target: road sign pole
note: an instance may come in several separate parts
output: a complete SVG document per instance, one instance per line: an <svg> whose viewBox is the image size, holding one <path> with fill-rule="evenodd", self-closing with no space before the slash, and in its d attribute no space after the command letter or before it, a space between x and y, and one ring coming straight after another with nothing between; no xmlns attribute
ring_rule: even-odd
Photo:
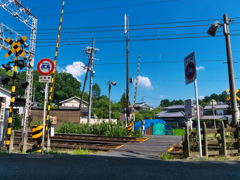
<svg viewBox="0 0 240 180"><path fill-rule="evenodd" d="M214 124L214 129L216 129L216 125L215 116L214 107L212 107L213 111Z"/></svg>
<svg viewBox="0 0 240 180"><path fill-rule="evenodd" d="M44 142L45 128L46 113L46 105L48 94L48 83L46 83L45 86L45 94L44 103L44 107L43 112L44 110L43 117L43 125L42 140L42 154L44 154Z"/></svg>
<svg viewBox="0 0 240 180"><path fill-rule="evenodd" d="M196 104L197 112L197 116L198 130L199 145L199 149L200 157L202 157L202 151L201 136L200 121L199 115L199 111L198 98L197 84L196 77L194 81L195 93Z"/></svg>

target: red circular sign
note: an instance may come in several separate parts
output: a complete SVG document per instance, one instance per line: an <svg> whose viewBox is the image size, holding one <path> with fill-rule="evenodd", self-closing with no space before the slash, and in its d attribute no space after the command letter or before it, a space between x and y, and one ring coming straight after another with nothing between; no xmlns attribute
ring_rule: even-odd
<svg viewBox="0 0 240 180"><path fill-rule="evenodd" d="M54 69L54 64L52 60L47 58L43 58L45 59L40 60L37 65L37 69L40 74L43 75L48 75L52 73Z"/></svg>
<svg viewBox="0 0 240 180"><path fill-rule="evenodd" d="M188 80L192 79L195 75L196 71L196 68L193 62L191 62L187 64L185 71L185 75Z"/></svg>

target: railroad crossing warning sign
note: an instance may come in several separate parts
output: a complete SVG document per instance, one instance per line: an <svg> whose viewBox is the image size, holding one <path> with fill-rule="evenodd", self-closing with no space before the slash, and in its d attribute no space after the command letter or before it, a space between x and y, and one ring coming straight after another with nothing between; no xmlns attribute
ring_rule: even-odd
<svg viewBox="0 0 240 180"><path fill-rule="evenodd" d="M24 57L25 53L20 46L21 45L25 42L23 41L26 41L27 37L25 36L24 36L19 40L18 39L17 43L13 42L13 41L12 39L8 37L6 41L7 43L11 45L11 47L12 47L10 51L8 51L8 53L4 56L7 58L13 53L16 51L21 57Z"/></svg>
<svg viewBox="0 0 240 180"><path fill-rule="evenodd" d="M238 89L234 92L237 94L239 91L239 89ZM231 98L231 96L230 96L227 98L228 102ZM239 102L240 99L237 95L236 96L236 97ZM225 90L229 93L230 93L230 90L229 89Z"/></svg>
<svg viewBox="0 0 240 180"><path fill-rule="evenodd" d="M196 75L196 71L195 58L195 54L193 51L192 53L188 55L188 56L184 58L185 76L185 81L186 85L191 83L195 81Z"/></svg>
<svg viewBox="0 0 240 180"><path fill-rule="evenodd" d="M54 69L54 64L52 60L47 58L43 58L45 59L40 60L38 64L37 65L38 72L42 75L45 75L46 76L52 73Z"/></svg>

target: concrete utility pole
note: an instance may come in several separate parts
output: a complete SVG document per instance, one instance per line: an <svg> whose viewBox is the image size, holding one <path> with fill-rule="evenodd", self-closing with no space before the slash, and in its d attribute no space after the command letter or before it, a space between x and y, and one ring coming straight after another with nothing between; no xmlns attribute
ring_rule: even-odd
<svg viewBox="0 0 240 180"><path fill-rule="evenodd" d="M238 120L238 113L237 102L235 90L235 85L234 72L233 68L232 55L230 39L229 22L229 20L227 14L224 14L223 17L224 24L223 25L223 32L225 36L226 46L227 55L228 67L229 81L230 91L231 99L232 117L232 123L233 127L236 127Z"/></svg>
<svg viewBox="0 0 240 180"><path fill-rule="evenodd" d="M127 17L125 14L125 34L127 34L126 44L127 42L126 49L127 58L126 61L127 67L126 72L127 70L126 84L127 88L126 90L127 102L126 106L127 118L128 123L130 123L129 105L129 18L128 14Z"/></svg>
<svg viewBox="0 0 240 180"><path fill-rule="evenodd" d="M93 37L92 43L92 47L90 48L91 47L86 47L85 49L86 53L90 54L89 53L89 51L91 51L90 55L89 64L89 70L91 71L90 80L89 96L89 108L88 123L90 123L91 115L92 98L92 80L94 72L93 70L94 62L94 53L98 51L100 49L94 48L94 39Z"/></svg>
<svg viewBox="0 0 240 180"><path fill-rule="evenodd" d="M117 84L115 82L111 81L109 81L108 85L109 83L109 123L111 120L111 84L115 86Z"/></svg>
<svg viewBox="0 0 240 180"><path fill-rule="evenodd" d="M233 127L236 127L238 120L238 113L237 102L235 90L235 86L234 73L233 69L232 54L230 38L229 23L227 14L224 14L223 17L223 23L224 21L223 28L223 34L225 35L226 47L227 52L228 68L229 83L230 89L231 100L232 110L232 122Z"/></svg>
<svg viewBox="0 0 240 180"><path fill-rule="evenodd" d="M90 64L89 66L90 62L90 60L89 58L87 70L84 83L82 94L80 104L80 110L82 110L82 103L84 96L85 88L87 80L89 69Z"/></svg>
<svg viewBox="0 0 240 180"><path fill-rule="evenodd" d="M111 82L109 81L108 85L109 83L109 123L111 120Z"/></svg>

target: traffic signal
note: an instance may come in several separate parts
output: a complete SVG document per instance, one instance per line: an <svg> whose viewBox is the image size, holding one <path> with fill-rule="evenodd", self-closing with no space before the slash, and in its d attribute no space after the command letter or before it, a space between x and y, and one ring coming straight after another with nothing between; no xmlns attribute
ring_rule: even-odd
<svg viewBox="0 0 240 180"><path fill-rule="evenodd" d="M10 82L10 77L6 76L4 76L0 78L0 84L4 85L8 85L9 80Z"/></svg>
<svg viewBox="0 0 240 180"><path fill-rule="evenodd" d="M28 82L25 82L21 84L21 87L24 89L26 89L29 84Z"/></svg>
<svg viewBox="0 0 240 180"><path fill-rule="evenodd" d="M10 66L10 64L12 62L7 63L6 65L4 64L2 64L2 66L6 71L7 72L13 68Z"/></svg>
<svg viewBox="0 0 240 180"><path fill-rule="evenodd" d="M129 80L130 83L133 83L133 78L132 76Z"/></svg>
<svg viewBox="0 0 240 180"><path fill-rule="evenodd" d="M21 70L28 65L27 64L27 63L24 62L24 60L17 60L16 63L17 65L20 69Z"/></svg>

